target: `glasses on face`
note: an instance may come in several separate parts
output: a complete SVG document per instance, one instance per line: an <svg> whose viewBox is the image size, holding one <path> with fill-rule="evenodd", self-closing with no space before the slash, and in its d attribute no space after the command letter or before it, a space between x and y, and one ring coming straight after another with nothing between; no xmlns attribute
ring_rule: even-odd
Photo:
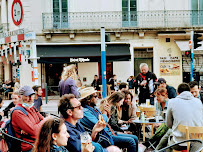
<svg viewBox="0 0 203 152"><path fill-rule="evenodd" d="M78 106L70 108L71 109L76 109L77 108L81 110L82 108L81 104L80 106L79 104Z"/></svg>

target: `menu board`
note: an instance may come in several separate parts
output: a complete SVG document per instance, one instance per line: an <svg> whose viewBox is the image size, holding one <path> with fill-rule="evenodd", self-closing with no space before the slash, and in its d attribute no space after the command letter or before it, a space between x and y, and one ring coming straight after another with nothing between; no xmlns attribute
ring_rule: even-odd
<svg viewBox="0 0 203 152"><path fill-rule="evenodd" d="M176 56L172 57L169 56L165 57L160 57L160 76L167 76L165 75L169 76L180 75L180 57Z"/></svg>

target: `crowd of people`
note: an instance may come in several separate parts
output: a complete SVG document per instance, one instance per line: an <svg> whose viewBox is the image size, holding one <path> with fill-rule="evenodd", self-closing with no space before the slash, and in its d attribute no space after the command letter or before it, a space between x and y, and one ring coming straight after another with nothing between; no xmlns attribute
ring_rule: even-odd
<svg viewBox="0 0 203 152"><path fill-rule="evenodd" d="M166 124L156 124L157 131L148 141L143 143L147 148L150 142L157 141L156 148L157 150L185 139L185 135L178 130L178 125L199 126L203 126L203 99L200 93L200 89L198 83L193 81L188 84L184 83L180 84L177 89L167 84L164 78L157 79L156 75L149 71L148 65L145 62L140 65L140 72L136 78L130 76L127 80L128 83L122 82L117 86L117 79L115 74L108 82L111 86L113 93L100 101L98 97L97 90L99 90L100 80L96 74L90 87L82 88L81 81L78 80L77 70L75 65L71 65L64 68L59 85L59 91L60 97L58 106L58 110L60 117L53 117L42 112L42 91L41 86L23 86L13 92L12 97L12 101L0 114L1 121L5 117L11 117L11 123L14 131L17 138L24 140L35 145L34 147L30 144L23 142L20 143L20 150L24 152L73 152L121 152L124 148L129 152L138 152L139 148L139 141L141 125L132 122L140 117L136 114L139 110L138 105L145 103L148 98L151 105L155 105L155 99L158 103L157 111L166 111ZM133 95L128 89L135 89L139 99L138 102L135 101ZM185 145L180 145L172 148L178 150L185 149ZM129 125L128 130L124 130L120 127L125 124ZM3 104L3 99L0 97L0 108ZM161 129L163 130L161 135L159 134ZM87 140L83 141L84 135Z"/></svg>

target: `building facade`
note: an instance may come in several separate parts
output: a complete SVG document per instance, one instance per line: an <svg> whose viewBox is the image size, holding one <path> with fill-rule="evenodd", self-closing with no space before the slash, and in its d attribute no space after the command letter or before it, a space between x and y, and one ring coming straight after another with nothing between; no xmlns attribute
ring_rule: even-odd
<svg viewBox="0 0 203 152"><path fill-rule="evenodd" d="M139 72L139 64L145 62L149 65L150 71L153 71L158 77L164 77L169 85L176 87L183 81L188 82L188 74L190 71L190 58L186 56L184 52L189 50L188 42L190 38L191 29L201 34L203 30L203 0L181 0L177 1L173 0L109 0L45 0L14 0L10 1L6 0L1 0L1 17L2 33L24 29L24 34L31 32L36 33L36 39L23 40L19 39L14 42L1 43L3 47L1 51L7 62L3 62L2 57L0 67L0 79L11 79L17 76L15 68L19 70L21 83L25 84L37 77L38 84L42 84L46 83L50 86L57 86L64 66L71 64L76 64L78 68L78 72L83 84L89 85L92 81L95 74L100 75L101 79L100 27L105 27L106 33L110 34L110 41L106 43L107 57L107 79L116 74L119 81L126 81L130 75L136 76ZM194 51L195 55L194 70L194 77L197 81L202 80L203 72L202 66L203 58L202 52L203 47L200 47ZM10 52L10 48L14 53L14 43L16 46L16 60L19 60L19 50L22 49L22 55L27 61L22 60L21 65L11 63L11 59L14 55L9 58ZM33 41L36 42L36 56L40 58L37 61L37 72L33 67L33 59ZM19 41L23 45L19 48ZM21 21L20 25L15 25ZM2 38L6 38L5 33Z"/></svg>

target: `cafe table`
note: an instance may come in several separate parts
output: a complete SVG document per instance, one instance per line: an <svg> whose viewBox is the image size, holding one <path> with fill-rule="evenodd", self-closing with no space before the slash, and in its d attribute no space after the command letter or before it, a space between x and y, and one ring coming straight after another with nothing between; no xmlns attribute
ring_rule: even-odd
<svg viewBox="0 0 203 152"><path fill-rule="evenodd" d="M152 125L152 132L151 130L153 136L153 134L154 124L159 123L165 123L165 120L164 122L162 118L159 118L159 121L155 120L154 122L149 121L149 119L144 120L144 121L137 119L133 120L132 122L136 124L141 124L142 125L143 135L143 141L145 141L145 125Z"/></svg>

